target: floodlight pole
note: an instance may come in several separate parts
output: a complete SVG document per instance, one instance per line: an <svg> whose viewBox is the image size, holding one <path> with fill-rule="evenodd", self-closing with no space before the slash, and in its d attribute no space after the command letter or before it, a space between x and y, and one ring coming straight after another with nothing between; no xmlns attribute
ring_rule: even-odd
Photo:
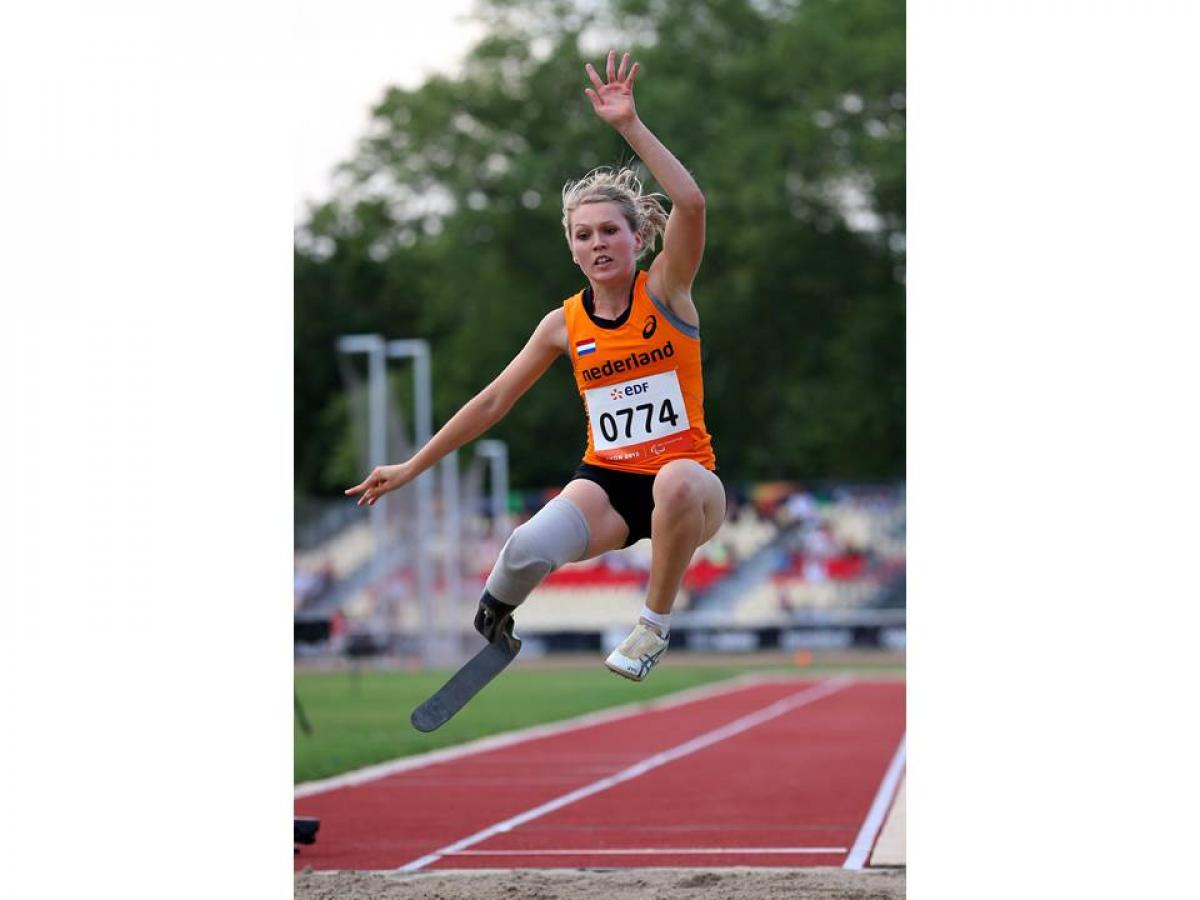
<svg viewBox="0 0 1200 900"><path fill-rule="evenodd" d="M433 490L432 473L427 471L416 478L416 529L415 552L416 587L422 623L422 660L425 665L432 666L439 662L435 639L436 627L436 608L429 554L429 539L433 529ZM387 355L392 358L412 358L414 362L414 395L415 445L418 450L429 442L432 431L430 352L428 342L421 339L387 341Z"/></svg>
<svg viewBox="0 0 1200 900"><path fill-rule="evenodd" d="M492 512L494 533L502 541L508 537L510 530L510 522L508 514L508 459L507 446L503 441L490 439L478 441L476 445L476 456L489 460L492 497Z"/></svg>
<svg viewBox="0 0 1200 900"><path fill-rule="evenodd" d="M457 612L462 596L461 527L457 450L451 450L441 462L442 485L444 554L444 577L447 588L447 604L452 613Z"/></svg>
<svg viewBox="0 0 1200 900"><path fill-rule="evenodd" d="M351 335L340 337L336 344L338 352L346 354L367 353L369 378L368 385L369 408L368 423L368 469L386 464L387 389L386 382L386 351L384 338L377 334ZM385 504L388 497L384 496L369 509L369 514L374 547L373 560L374 575L378 578L382 574L387 542Z"/></svg>

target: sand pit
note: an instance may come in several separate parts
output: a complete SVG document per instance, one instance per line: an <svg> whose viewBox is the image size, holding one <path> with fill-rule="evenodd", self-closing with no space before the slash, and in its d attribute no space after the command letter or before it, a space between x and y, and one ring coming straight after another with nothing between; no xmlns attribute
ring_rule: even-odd
<svg viewBox="0 0 1200 900"><path fill-rule="evenodd" d="M400 875L371 872L298 872L295 877L295 900L613 900L724 900L729 897L759 900L900 900L905 897L905 871L901 869L851 871L838 868L781 869L729 868L721 869L529 870L498 870Z"/></svg>

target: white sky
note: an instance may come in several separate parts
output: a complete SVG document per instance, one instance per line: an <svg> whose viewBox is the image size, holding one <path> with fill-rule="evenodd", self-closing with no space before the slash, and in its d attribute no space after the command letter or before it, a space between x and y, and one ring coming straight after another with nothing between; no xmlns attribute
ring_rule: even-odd
<svg viewBox="0 0 1200 900"><path fill-rule="evenodd" d="M396 84L414 88L435 72L454 73L468 49L483 34L479 25L465 21L474 0L437 0L431 3L402 0L296 0L294 43L295 152L294 157L295 215L303 215L307 201L325 200L332 191L331 169L352 155L357 139L364 133L371 107L379 101L386 86Z"/></svg>

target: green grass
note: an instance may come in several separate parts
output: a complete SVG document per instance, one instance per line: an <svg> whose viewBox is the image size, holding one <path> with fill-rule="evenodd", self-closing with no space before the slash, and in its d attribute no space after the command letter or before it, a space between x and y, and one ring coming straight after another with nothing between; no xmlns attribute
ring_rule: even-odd
<svg viewBox="0 0 1200 900"><path fill-rule="evenodd" d="M314 733L307 735L294 728L294 779L297 783L326 777L387 760L437 749L501 732L559 720L608 707L650 699L752 671L780 670L780 664L749 663L735 666L668 665L656 670L648 681L638 684L616 677L598 665L565 668L536 666L514 668L497 679L446 725L428 735L416 731L409 722L410 711L439 687L451 673L444 671L409 671L366 669L359 672L296 672L295 686ZM805 670L815 676L827 675L830 670L817 667Z"/></svg>

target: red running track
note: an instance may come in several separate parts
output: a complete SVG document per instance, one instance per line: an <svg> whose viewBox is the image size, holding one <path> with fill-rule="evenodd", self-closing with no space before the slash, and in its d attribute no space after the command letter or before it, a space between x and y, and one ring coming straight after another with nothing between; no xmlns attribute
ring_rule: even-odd
<svg viewBox="0 0 1200 900"><path fill-rule="evenodd" d="M430 763L363 783L297 798L295 814L322 819L317 844L301 848L294 865L321 870L741 866L840 866L846 863L905 732L904 682L799 681L779 680L739 684L676 705L633 712L623 717Z"/></svg>

